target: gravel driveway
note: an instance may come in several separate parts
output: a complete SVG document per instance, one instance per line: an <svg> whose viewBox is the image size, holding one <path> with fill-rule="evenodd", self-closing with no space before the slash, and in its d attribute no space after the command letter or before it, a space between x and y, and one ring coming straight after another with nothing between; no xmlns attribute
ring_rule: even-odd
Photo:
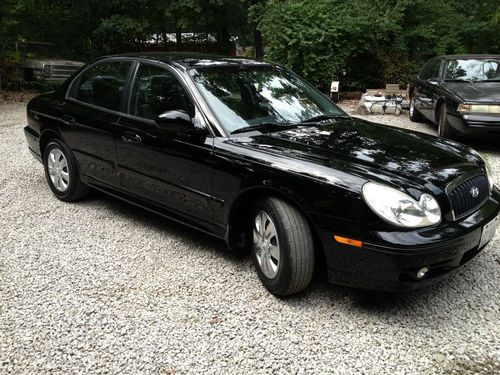
<svg viewBox="0 0 500 375"><path fill-rule="evenodd" d="M239 259L226 252L224 243L112 198L96 193L86 200L75 204L66 204L54 198L45 181L42 166L29 154L22 131L25 120L25 104L0 104L0 245L0 373L7 373L155 373L159 374L188 373L368 373L372 374L403 373L498 373L500 369L500 232L480 255L446 281L426 290L399 295L367 292L328 285L322 277L317 277L305 293L287 299L277 299L266 292L255 273L250 257ZM496 182L500 184L500 153L498 143L485 144L476 142L473 146L488 156L496 171ZM371 120L434 133L430 125L410 123L406 116L397 117L371 116Z"/></svg>

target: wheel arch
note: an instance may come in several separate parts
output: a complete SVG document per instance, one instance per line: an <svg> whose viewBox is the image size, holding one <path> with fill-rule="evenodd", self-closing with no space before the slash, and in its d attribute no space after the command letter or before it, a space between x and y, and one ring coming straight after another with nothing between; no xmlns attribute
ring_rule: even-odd
<svg viewBox="0 0 500 375"><path fill-rule="evenodd" d="M233 251L242 252L248 250L249 242L249 238L247 238L247 226L250 220L249 213L254 202L259 199L270 196L282 199L298 210L304 217L310 227L313 238L315 251L316 259L322 261L322 264L326 264L325 256L319 234L312 218L302 204L294 197L290 194L288 194L279 189L266 186L257 186L242 191L233 201L226 214L227 229L225 238L227 246ZM240 213L245 211L246 215Z"/></svg>
<svg viewBox="0 0 500 375"><path fill-rule="evenodd" d="M42 156L45 149L45 148L50 141L50 140L55 139L63 140L61 136L57 132L52 129L46 129L41 132L40 139L39 144L40 142L40 152Z"/></svg>

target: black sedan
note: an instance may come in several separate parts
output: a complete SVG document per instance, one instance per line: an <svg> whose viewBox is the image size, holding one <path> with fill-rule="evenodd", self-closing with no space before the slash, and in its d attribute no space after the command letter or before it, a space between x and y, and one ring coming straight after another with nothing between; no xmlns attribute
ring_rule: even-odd
<svg viewBox="0 0 500 375"><path fill-rule="evenodd" d="M88 64L54 92L38 96L28 104L25 132L30 151L43 163L48 184L55 196L64 201L74 201L87 195L90 189L97 189L225 240L229 248L235 251L251 249L258 274L265 287L276 296L300 292L310 283L315 267L326 266L330 282L377 290L405 290L417 288L439 280L478 254L492 238L498 223L500 192L493 184L488 164L472 149L453 141L351 118L325 96L294 73L278 65L256 60L195 55L142 54L105 57Z"/></svg>
<svg viewBox="0 0 500 375"><path fill-rule="evenodd" d="M448 55L434 58L428 61L424 66L417 77L412 82L410 88L410 120L417 122L426 119L438 125L438 134L444 137L451 138L455 135L466 136L500 136L500 55Z"/></svg>

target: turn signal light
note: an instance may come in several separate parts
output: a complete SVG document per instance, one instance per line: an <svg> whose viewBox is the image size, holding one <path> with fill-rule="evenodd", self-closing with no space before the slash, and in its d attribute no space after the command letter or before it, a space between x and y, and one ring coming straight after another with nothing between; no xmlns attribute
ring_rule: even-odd
<svg viewBox="0 0 500 375"><path fill-rule="evenodd" d="M334 239L338 242L344 244L360 248L362 248L363 244L362 241L352 239L345 237L334 235Z"/></svg>

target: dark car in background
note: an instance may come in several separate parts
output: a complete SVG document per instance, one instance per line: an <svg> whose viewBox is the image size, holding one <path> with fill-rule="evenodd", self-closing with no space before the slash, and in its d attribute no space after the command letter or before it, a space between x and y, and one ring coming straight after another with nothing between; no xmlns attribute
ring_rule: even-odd
<svg viewBox="0 0 500 375"><path fill-rule="evenodd" d="M43 163L48 184L55 196L64 201L73 201L84 197L92 187L225 240L230 250L251 249L258 275L267 289L276 296L297 293L308 286L316 266L327 268L330 282L379 290L405 290L418 288L440 280L478 254L493 237L499 220L500 192L493 184L491 170L479 154L468 147L447 139L372 123L351 117L310 84L284 67L258 60L197 55L159 54L133 54L101 58L89 64L54 92L38 96L29 102L27 110L28 124L24 129L29 149Z"/></svg>
<svg viewBox="0 0 500 375"><path fill-rule="evenodd" d="M493 136L500 135L500 55L447 55L433 58L425 64L416 78L410 84L410 120L417 122L428 120L438 125L438 135L450 138L455 135L466 136Z"/></svg>

